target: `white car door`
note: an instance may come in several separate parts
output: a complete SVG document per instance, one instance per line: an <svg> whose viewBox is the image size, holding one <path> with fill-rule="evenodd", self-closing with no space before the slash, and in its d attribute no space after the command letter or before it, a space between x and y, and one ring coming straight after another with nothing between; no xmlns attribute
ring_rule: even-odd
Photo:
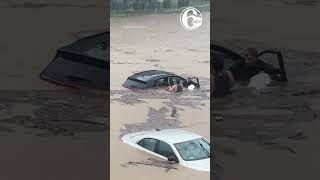
<svg viewBox="0 0 320 180"><path fill-rule="evenodd" d="M163 159L167 160L167 158L157 153L156 152L156 148L159 142L159 140L151 138L145 138L141 140L137 143L137 148L141 150L146 152Z"/></svg>

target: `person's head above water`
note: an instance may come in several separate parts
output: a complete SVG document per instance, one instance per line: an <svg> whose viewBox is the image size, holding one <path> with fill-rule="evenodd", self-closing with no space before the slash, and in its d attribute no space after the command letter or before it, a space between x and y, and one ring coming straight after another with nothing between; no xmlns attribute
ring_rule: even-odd
<svg viewBox="0 0 320 180"><path fill-rule="evenodd" d="M255 64L258 58L258 53L257 49L253 48L247 48L245 54L245 63L249 65Z"/></svg>
<svg viewBox="0 0 320 180"><path fill-rule="evenodd" d="M212 59L213 61L212 63L214 71L219 72L223 70L224 66L224 58L216 54L214 54Z"/></svg>

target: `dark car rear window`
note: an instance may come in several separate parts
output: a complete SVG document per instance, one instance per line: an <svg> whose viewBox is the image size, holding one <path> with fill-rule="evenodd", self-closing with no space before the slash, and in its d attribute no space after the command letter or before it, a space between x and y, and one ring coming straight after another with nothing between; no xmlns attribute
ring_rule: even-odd
<svg viewBox="0 0 320 180"><path fill-rule="evenodd" d="M147 83L144 81L143 81L136 79L132 78L128 78L124 84L123 85L124 87L129 88L144 89L147 87Z"/></svg>
<svg viewBox="0 0 320 180"><path fill-rule="evenodd" d="M233 51L229 49L223 48L225 47L215 45L211 45L210 53L211 61L212 62L213 62L218 59L223 61L224 65L224 68L227 69L234 63L242 59L242 57L240 55ZM213 65L213 63L210 64Z"/></svg>
<svg viewBox="0 0 320 180"><path fill-rule="evenodd" d="M69 86L83 87L96 89L103 90L109 90L109 74L108 69L110 67L106 49L108 45L108 33L101 33L81 39L69 45L63 47L58 50L56 55L54 59L45 69L41 74L41 78L47 80L55 82L61 84Z"/></svg>
<svg viewBox="0 0 320 180"><path fill-rule="evenodd" d="M83 56L80 58L76 58L79 56L71 56L70 54L66 57L60 54L50 64L45 70L42 74L43 78L55 81L60 82L66 85L75 86L87 87L96 89L107 90L108 88L108 80L107 63L105 64L98 60L88 57ZM78 60L83 58L83 62ZM93 64L89 64L90 60Z"/></svg>

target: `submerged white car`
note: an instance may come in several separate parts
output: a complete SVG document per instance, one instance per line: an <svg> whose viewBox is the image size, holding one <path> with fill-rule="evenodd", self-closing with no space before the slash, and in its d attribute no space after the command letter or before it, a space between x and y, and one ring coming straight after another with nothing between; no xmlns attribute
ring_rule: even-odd
<svg viewBox="0 0 320 180"><path fill-rule="evenodd" d="M201 136L197 134L187 131L179 129L168 129L164 130L146 131L128 134L123 136L121 140L126 143L138 149L154 155L161 158L169 161L176 162L183 166L197 170L202 171L210 171L210 143Z"/></svg>

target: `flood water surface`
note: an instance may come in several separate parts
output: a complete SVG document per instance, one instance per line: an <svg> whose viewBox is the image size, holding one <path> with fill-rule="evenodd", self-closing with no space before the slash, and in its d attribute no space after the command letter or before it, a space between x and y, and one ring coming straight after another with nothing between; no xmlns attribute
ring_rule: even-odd
<svg viewBox="0 0 320 180"><path fill-rule="evenodd" d="M134 179L152 179L156 180L169 179L209 179L210 176L208 172L202 172L183 167L177 164L173 164L133 148L125 143L121 142L120 138L125 134L147 130L180 128L197 133L210 140L210 124L209 120L210 116L209 75L210 71L209 66L209 13L204 13L204 23L202 27L194 31L189 31L182 28L179 21L179 14L170 14L117 17L111 17L111 92L110 96L111 104L110 136L111 144L111 179L122 179L130 177ZM185 89L182 93L173 94L163 89L140 91L134 91L121 87L129 75L142 71L151 69L173 72L183 77L190 76L195 76L199 78L201 88L190 91Z"/></svg>

